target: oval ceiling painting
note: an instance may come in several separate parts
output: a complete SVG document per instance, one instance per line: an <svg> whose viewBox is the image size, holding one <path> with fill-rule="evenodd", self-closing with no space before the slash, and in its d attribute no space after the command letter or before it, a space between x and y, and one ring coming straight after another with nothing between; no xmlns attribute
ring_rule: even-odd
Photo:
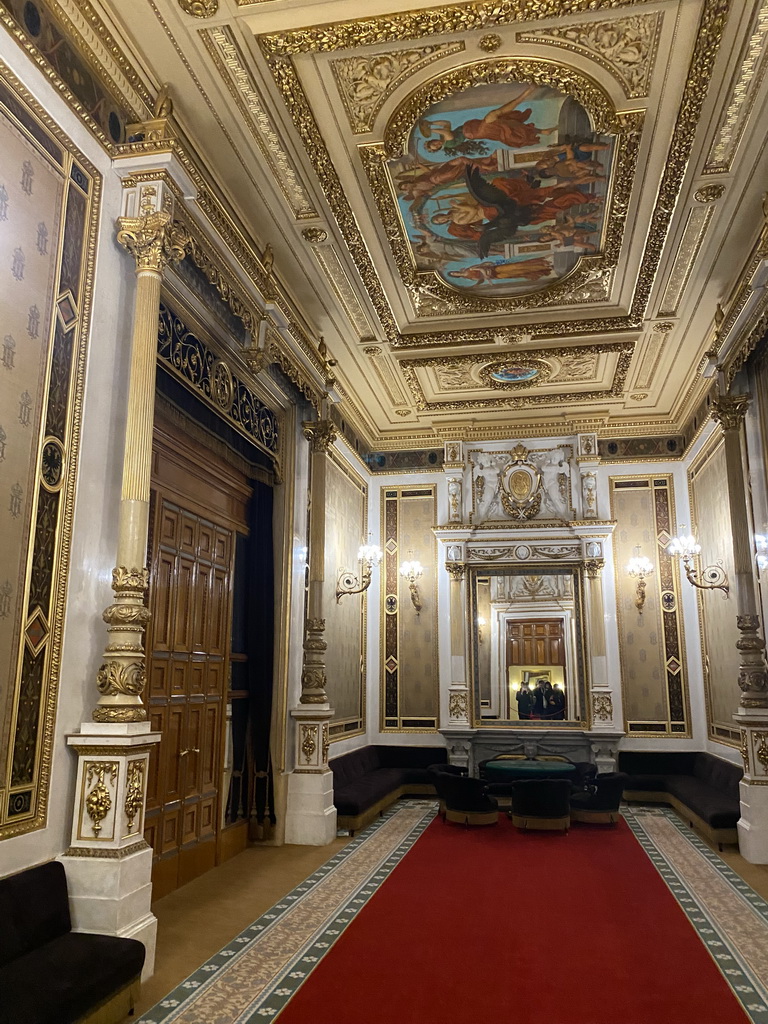
<svg viewBox="0 0 768 1024"><path fill-rule="evenodd" d="M603 233L613 145L611 137L594 134L588 112L573 98L550 87L508 82L473 86L456 93L432 106L414 125L409 137L407 154L386 162L418 271L434 271L453 288L501 298L535 291L566 276L582 255L598 252Z"/></svg>

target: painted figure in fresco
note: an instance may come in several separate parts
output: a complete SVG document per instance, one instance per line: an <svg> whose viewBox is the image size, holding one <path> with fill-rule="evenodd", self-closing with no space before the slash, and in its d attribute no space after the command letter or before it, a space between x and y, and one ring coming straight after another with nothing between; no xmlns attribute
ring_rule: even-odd
<svg viewBox="0 0 768 1024"><path fill-rule="evenodd" d="M499 169L495 157L484 157L475 161L462 156L441 163L431 164L419 162L399 172L396 176L397 186L404 198L414 203L429 196L438 188L462 179L468 167L474 167L487 173L492 173Z"/></svg>
<svg viewBox="0 0 768 1024"><path fill-rule="evenodd" d="M581 218L578 222L565 213L556 224L541 231L537 237L542 241L550 241L558 247L580 247L586 252L597 252L597 247L589 241L589 236L597 230L596 223L589 218Z"/></svg>
<svg viewBox="0 0 768 1024"><path fill-rule="evenodd" d="M532 85L524 89L516 98L489 112L481 119L470 119L455 129L448 120L419 121L419 129L426 138L425 148L431 152L461 153L466 155L485 154L488 148L482 140L500 142L511 148L534 146L540 142L541 135L554 133L558 127L541 128L527 122L532 112L531 107L520 111L516 108L535 91L536 87ZM428 138L433 134L438 135L436 139Z"/></svg>
<svg viewBox="0 0 768 1024"><path fill-rule="evenodd" d="M492 245L513 240L522 225L540 223L555 219L558 212L589 201L590 195L576 188L557 186L535 189L519 178L499 177L490 182L484 179L477 168L466 168L466 180L470 194L485 209L487 222L470 228L477 232L478 254L482 259L487 256ZM454 230L457 225L452 224L448 233L459 233ZM462 237L473 237L465 231Z"/></svg>
<svg viewBox="0 0 768 1024"><path fill-rule="evenodd" d="M532 173L539 178L553 178L578 184L587 184L606 179L606 175L602 173L603 167L599 161L588 155L609 149L608 144L582 141L550 146L543 157L536 162Z"/></svg>
<svg viewBox="0 0 768 1024"><path fill-rule="evenodd" d="M449 277L466 279L472 281L474 285L491 282L495 280L504 280L519 279L533 282L548 276L553 272L553 266L551 260L543 257L513 261L498 264L488 261L448 272Z"/></svg>

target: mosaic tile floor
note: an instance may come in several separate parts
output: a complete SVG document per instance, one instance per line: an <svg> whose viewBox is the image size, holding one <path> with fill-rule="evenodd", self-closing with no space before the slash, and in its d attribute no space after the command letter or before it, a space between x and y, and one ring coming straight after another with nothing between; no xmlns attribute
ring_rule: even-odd
<svg viewBox="0 0 768 1024"><path fill-rule="evenodd" d="M423 833L437 811L433 800L402 802L353 839L320 868L230 942L138 1020L137 1024L251 1024L276 1017L296 990ZM753 1024L768 1024L768 904L682 823L672 811L662 808L625 807L625 819L716 962Z"/></svg>

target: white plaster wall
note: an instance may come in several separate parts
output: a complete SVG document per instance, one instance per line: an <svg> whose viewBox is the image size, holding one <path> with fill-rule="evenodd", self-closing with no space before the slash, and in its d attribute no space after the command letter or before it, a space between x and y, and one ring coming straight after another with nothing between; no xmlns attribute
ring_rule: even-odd
<svg viewBox="0 0 768 1024"><path fill-rule="evenodd" d="M55 857L69 847L76 761L64 738L89 717L98 697L95 681L106 639L106 630L100 613L112 601L111 578L117 547L117 518L121 481L122 449L126 416L126 390L134 285L133 260L115 243L113 225L120 212L122 187L107 155L52 87L5 32L0 33L0 57L103 176L100 227L87 358L79 460L59 689L46 828L0 842L0 876Z"/></svg>

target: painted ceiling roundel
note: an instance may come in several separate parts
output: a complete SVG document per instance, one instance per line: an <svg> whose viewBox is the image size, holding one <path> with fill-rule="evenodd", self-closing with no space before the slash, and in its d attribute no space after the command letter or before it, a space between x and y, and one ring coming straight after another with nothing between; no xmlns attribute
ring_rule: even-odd
<svg viewBox="0 0 768 1024"><path fill-rule="evenodd" d="M613 152L612 137L594 133L588 113L576 99L552 87L523 82L508 81L465 87L431 106L412 126L404 154L386 162L417 272L434 271L450 288L500 298L530 293L566 277L582 255L599 253L604 227Z"/></svg>

